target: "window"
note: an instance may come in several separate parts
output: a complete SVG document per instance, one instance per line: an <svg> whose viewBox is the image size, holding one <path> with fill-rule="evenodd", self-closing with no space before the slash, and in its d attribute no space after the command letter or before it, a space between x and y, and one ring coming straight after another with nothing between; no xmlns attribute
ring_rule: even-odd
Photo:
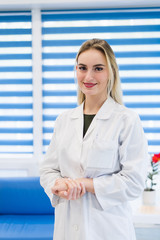
<svg viewBox="0 0 160 240"><path fill-rule="evenodd" d="M32 90L32 30L31 11L27 11L23 12L0 12L0 159L9 158L31 157L33 154L33 114L32 103L33 99Z"/></svg>

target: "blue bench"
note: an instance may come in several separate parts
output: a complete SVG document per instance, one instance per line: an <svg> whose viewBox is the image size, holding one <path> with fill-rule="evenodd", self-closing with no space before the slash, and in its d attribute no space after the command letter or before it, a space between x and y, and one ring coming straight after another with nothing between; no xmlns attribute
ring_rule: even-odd
<svg viewBox="0 0 160 240"><path fill-rule="evenodd" d="M53 240L54 220L54 209L51 205L49 199L44 192L43 188L40 186L39 177L29 177L25 178L0 178L0 239L3 240Z"/></svg>

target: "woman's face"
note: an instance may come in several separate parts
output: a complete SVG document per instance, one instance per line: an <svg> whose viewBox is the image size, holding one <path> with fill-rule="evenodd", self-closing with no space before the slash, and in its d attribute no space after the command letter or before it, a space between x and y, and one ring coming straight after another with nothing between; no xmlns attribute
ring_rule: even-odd
<svg viewBox="0 0 160 240"><path fill-rule="evenodd" d="M107 98L107 85L109 76L106 58L104 54L100 51L95 49L90 49L81 53L78 58L78 63L76 67L77 73L77 78L79 87L86 97L91 96L98 96L105 99Z"/></svg>

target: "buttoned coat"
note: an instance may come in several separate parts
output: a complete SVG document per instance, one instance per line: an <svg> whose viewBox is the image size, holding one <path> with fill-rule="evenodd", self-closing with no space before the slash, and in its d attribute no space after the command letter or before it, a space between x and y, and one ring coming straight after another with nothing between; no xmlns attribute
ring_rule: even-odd
<svg viewBox="0 0 160 240"><path fill-rule="evenodd" d="M57 118L54 129L54 133L46 155L40 167L40 181L50 199L52 204L55 209L55 213L54 240L136 240L135 236L129 202L140 196L144 188L148 163L147 143L139 117L135 112L117 103L110 97L109 97L102 106L94 118L83 139L83 103L76 108L66 111ZM93 178L95 194L87 192L81 199L75 200L65 200L51 193L51 188L57 178L66 178Z"/></svg>

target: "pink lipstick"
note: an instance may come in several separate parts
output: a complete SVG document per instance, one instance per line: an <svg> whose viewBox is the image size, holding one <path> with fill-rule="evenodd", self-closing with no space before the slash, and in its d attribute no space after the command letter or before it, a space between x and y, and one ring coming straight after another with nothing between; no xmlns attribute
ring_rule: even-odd
<svg viewBox="0 0 160 240"><path fill-rule="evenodd" d="M84 83L85 87L90 88L94 87L96 84L92 83Z"/></svg>

